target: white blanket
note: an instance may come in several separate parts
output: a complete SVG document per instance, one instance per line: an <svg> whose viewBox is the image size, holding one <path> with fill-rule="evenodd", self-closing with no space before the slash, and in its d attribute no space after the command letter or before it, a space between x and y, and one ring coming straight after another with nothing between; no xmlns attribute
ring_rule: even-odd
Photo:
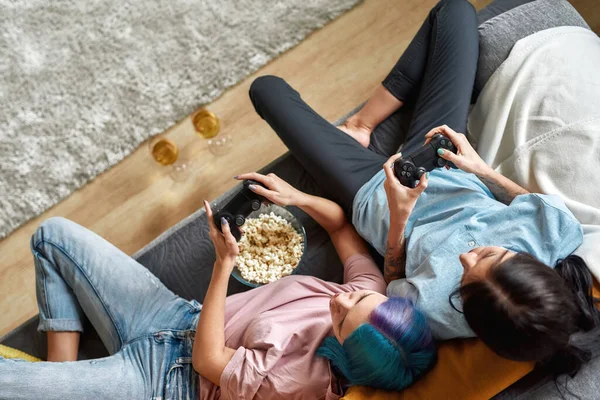
<svg viewBox="0 0 600 400"><path fill-rule="evenodd" d="M532 192L560 195L584 228L584 242L575 252L584 258L595 276L600 280L600 38L590 30L577 27L561 27L538 32L517 42L508 57L487 83L469 117L469 136L478 138L477 150L484 160L498 171Z"/></svg>

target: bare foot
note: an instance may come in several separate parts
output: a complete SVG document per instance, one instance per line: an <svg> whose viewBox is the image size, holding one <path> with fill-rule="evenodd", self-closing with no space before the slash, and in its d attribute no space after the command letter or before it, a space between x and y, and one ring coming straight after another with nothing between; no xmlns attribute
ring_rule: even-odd
<svg viewBox="0 0 600 400"><path fill-rule="evenodd" d="M350 119L348 119L341 125L336 127L341 130L353 138L361 145L366 148L369 146L370 140L370 136L372 131L369 127L356 123Z"/></svg>

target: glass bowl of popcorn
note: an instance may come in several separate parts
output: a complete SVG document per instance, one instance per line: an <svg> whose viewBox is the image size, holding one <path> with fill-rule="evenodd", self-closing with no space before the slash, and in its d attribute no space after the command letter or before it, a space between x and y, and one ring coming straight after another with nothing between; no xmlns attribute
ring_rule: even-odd
<svg viewBox="0 0 600 400"><path fill-rule="evenodd" d="M258 287L278 280L285 276L294 274L304 255L306 246L306 233L302 225L293 214L283 207L272 204L262 204L260 208L247 216L245 224L241 227L244 233L238 244L240 250L232 274L238 281L250 287Z"/></svg>

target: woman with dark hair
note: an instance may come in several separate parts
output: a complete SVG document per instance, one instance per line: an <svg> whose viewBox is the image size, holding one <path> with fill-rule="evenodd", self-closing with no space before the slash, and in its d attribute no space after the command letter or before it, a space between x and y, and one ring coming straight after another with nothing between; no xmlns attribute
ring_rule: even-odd
<svg viewBox="0 0 600 400"><path fill-rule="evenodd" d="M216 228L209 203L204 202L216 259L209 287L202 305L175 295L144 267L99 236L67 219L56 217L45 220L30 239L35 263L37 297L40 314L39 330L48 333L48 362L33 363L0 358L0 399L193 399L280 399L338 399L347 385L367 385L392 390L400 390L410 385L428 371L436 362L436 347L425 317L409 300L397 297L386 297L383 276L369 255L365 244L347 220L342 209L331 201L299 192L277 177L252 174L240 177L258 180L268 186L267 197L277 204L298 206L314 218L328 233L344 266L344 284L328 282L309 276L293 275L249 291L226 297L229 280L239 249L226 221L222 221L222 233ZM104 359L76 361L80 337L86 318L92 323L110 354Z"/></svg>
<svg viewBox="0 0 600 400"><path fill-rule="evenodd" d="M363 108L339 127L333 126L312 110L282 78L268 76L257 78L250 88L250 97L258 114L266 120L299 161L333 200L342 206L359 233L384 257L384 273L388 294L412 299L426 315L435 337L441 339L478 336L500 355L511 359L536 361L549 366L557 373L574 372L589 356L590 339L598 336L598 313L591 295L592 278L583 261L570 254L582 243L582 227L558 196L531 193L489 167L479 156L461 132L465 132L478 58L477 18L473 7L467 0L443 0L434 7L400 59ZM457 168L435 170L424 176L415 188L404 187L393 173L393 163L403 156L399 153L388 159L367 149L373 129L405 104L413 108L413 115L402 153L409 155L429 141L434 134L441 133L454 143L457 153L438 148L438 154ZM460 295L454 302L463 302L464 316L449 300L452 294Z"/></svg>
<svg viewBox="0 0 600 400"><path fill-rule="evenodd" d="M528 253L519 253L506 261L491 266L484 279L467 282L454 292L462 297L464 315L471 328L480 338L500 355L513 360L536 360L556 375L564 373L574 376L582 365L591 359L592 350L600 348L600 313L596 307L598 300L592 297L593 278L583 259L573 254L559 262L553 270Z"/></svg>

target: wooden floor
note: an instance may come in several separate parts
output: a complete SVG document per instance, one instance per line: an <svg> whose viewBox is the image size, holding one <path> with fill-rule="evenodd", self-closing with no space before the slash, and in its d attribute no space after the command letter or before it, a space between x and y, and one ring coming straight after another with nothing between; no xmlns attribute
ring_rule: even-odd
<svg viewBox="0 0 600 400"><path fill-rule="evenodd" d="M231 134L235 142L234 148L228 155L217 157L210 153L205 142L195 134L189 117L165 133L196 161L197 167L187 184L175 184L149 155L147 146L143 145L129 157L53 208L19 228L0 243L0 337L36 314L35 288L33 262L29 247L30 237L41 222L50 216L64 216L94 231L128 254L133 254L161 233L199 208L203 199L212 200L236 184L232 177L240 173L257 170L286 151L279 139L255 113L248 98L249 85L256 76L270 74L282 76L303 95L304 99L327 119L334 121L366 99L392 66L409 42L436 0L365 0L362 4L325 27L227 92L207 107L221 118L223 134ZM600 17L594 0L572 0L597 31ZM473 0L478 9L491 0Z"/></svg>

